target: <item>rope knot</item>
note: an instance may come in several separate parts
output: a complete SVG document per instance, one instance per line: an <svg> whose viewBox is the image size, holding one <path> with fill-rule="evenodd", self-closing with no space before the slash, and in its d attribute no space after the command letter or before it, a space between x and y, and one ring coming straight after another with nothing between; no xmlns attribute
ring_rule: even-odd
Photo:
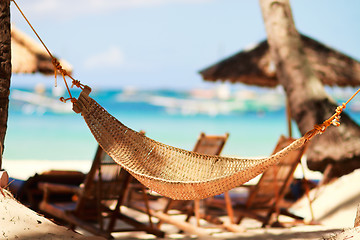
<svg viewBox="0 0 360 240"><path fill-rule="evenodd" d="M71 88L73 88L73 86L75 86L79 88L83 89L83 84L81 84L79 80L74 80L73 79Z"/></svg>
<svg viewBox="0 0 360 240"><path fill-rule="evenodd" d="M66 72L62 67L60 63L57 58L53 57L52 58L52 63L54 67L55 73L56 76L56 70L57 70L61 73L66 75L67 74Z"/></svg>
<svg viewBox="0 0 360 240"><path fill-rule="evenodd" d="M339 115L340 116L335 116L335 117L331 122L331 124L337 127L340 126L340 120L341 116Z"/></svg>
<svg viewBox="0 0 360 240"><path fill-rule="evenodd" d="M322 124L316 125L315 125L313 129L309 131L304 135L305 139L305 141L308 141L313 137L318 134L320 134L324 133L328 126L333 125L337 127L340 126L340 115L345 108L347 103L342 103L342 105L338 106L335 111L335 114L331 117L323 122Z"/></svg>
<svg viewBox="0 0 360 240"><path fill-rule="evenodd" d="M346 103L342 103L342 105L338 106L335 111L336 113L334 114L334 118L332 119L331 124L337 127L340 126L340 117L342 116L340 116L342 112L346 107Z"/></svg>
<svg viewBox="0 0 360 240"><path fill-rule="evenodd" d="M83 90L84 89L84 85L79 82L81 81L75 79L67 73L67 71L63 69L60 63L57 58L53 57L52 58L52 63L54 67L55 82L55 86L57 86L57 71L59 71L60 72L62 76L66 87L70 97L66 99L63 97L60 98L60 101L65 102L69 100L71 100L71 102L75 103L76 99L72 97L71 93L66 80L66 77L68 77L72 79L72 84L71 88L73 88L75 86Z"/></svg>
<svg viewBox="0 0 360 240"><path fill-rule="evenodd" d="M336 114L340 115L342 113L343 109L347 108L346 107L346 103L342 103L342 105L338 106L335 111L336 111Z"/></svg>

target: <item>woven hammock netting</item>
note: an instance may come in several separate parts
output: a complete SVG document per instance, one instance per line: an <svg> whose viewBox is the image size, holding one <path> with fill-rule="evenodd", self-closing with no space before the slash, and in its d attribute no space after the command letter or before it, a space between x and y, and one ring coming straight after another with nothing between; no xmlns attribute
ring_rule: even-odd
<svg viewBox="0 0 360 240"><path fill-rule="evenodd" d="M74 112L81 113L92 133L99 144L107 154L149 189L169 198L181 200L188 200L201 199L221 194L250 180L281 160L286 154L302 146L307 139L301 137L279 152L269 157L260 159L243 159L201 154L166 145L162 143L155 141L127 127L110 114L93 99L89 95L90 90L84 88L74 106Z"/></svg>

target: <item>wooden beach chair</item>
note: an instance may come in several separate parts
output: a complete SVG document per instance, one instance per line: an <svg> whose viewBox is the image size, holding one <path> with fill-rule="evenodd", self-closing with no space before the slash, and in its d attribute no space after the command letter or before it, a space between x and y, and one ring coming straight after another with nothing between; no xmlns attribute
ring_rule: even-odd
<svg viewBox="0 0 360 240"><path fill-rule="evenodd" d="M43 191L38 188L38 184L43 182L61 184L70 184L76 186L78 186L85 181L86 174L79 171L59 170L49 170L39 174L37 173L29 178L25 181L17 179L13 179L13 181L10 185L10 190L15 197L23 204L35 211L39 211L39 205L43 198Z"/></svg>
<svg viewBox="0 0 360 240"><path fill-rule="evenodd" d="M170 209L180 210L181 213L185 213L187 216L186 221L189 221L192 216L196 216L196 220L198 227L200 224L200 219L204 219L211 223L218 224L223 224L217 216L213 216L207 213L207 208L206 201L203 201L204 213L200 213L200 200L188 201L190 200L176 200L168 199L166 206L163 211L166 215ZM228 138L229 134L227 133L223 135L206 135L205 133L201 133L193 149L194 152L205 154L214 155L220 155L221 152ZM231 223L233 223L233 211L230 198L228 192L224 194L226 202L226 211L229 217ZM159 221L158 226L163 222Z"/></svg>
<svg viewBox="0 0 360 240"><path fill-rule="evenodd" d="M132 176L112 160L99 146L96 153L91 169L81 187L68 185L44 183L38 185L44 192L44 197L40 205L40 210L52 216L69 224L72 229L78 226L96 235L112 238L111 233L115 232L134 231L145 231L159 237L163 237L164 233L156 228L151 221L146 195L143 195L149 219L149 224L142 223L122 212L120 208L124 202L131 183ZM60 196L68 193L74 194L71 199L62 199ZM121 228L116 228L116 221L119 219L127 224L121 224Z"/></svg>
<svg viewBox="0 0 360 240"><path fill-rule="evenodd" d="M290 185L294 179L294 173L296 168L300 162L305 150L306 146L289 153L279 164L271 167L263 173L256 185L250 187L249 194L245 204L238 204L234 206L235 211L238 212L237 225L241 222L244 217L249 217L260 221L264 227L268 225L281 226L278 219L279 215L285 215L297 220L303 220L303 218L289 212L288 208L291 204L286 204L285 197ZM279 151L294 141L294 139L281 136L275 148L274 153Z"/></svg>

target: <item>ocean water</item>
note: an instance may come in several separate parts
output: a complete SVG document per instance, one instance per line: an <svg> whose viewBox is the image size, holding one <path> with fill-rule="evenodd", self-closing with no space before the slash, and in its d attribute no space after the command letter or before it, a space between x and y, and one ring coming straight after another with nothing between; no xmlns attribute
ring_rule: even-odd
<svg viewBox="0 0 360 240"><path fill-rule="evenodd" d="M147 136L163 143L188 150L192 149L201 131L210 134L223 134L227 132L230 134L228 141L223 151L223 155L243 157L253 157L266 156L270 154L281 134L287 135L286 115L283 104L283 96L277 94L261 102L261 98L239 99L232 98L223 99L198 96L188 91L155 90L141 91L132 89L128 90L95 90L90 95L101 104L110 113L127 126L137 131L144 130ZM8 126L5 142L4 160L92 160L97 147L96 143L80 114L73 113L70 108L53 97L52 89L47 89L41 96L32 94L29 89L12 89L10 99ZM358 112L349 112L358 122L360 118ZM293 132L298 136L297 129L293 126ZM78 92L73 93L76 97Z"/></svg>

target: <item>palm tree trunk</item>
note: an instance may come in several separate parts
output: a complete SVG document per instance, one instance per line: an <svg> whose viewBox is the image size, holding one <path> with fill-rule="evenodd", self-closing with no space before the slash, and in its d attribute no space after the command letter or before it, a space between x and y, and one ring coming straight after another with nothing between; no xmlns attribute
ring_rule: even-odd
<svg viewBox="0 0 360 240"><path fill-rule="evenodd" d="M4 144L5 136L7 128L8 110L9 97L10 89L11 67L11 42L10 19L10 0L1 0L0 3L0 171L2 166L2 156L4 148Z"/></svg>
<svg viewBox="0 0 360 240"><path fill-rule="evenodd" d="M312 129L315 124L319 124L331 116L334 112L338 104L327 94L321 82L315 76L304 52L300 36L295 27L289 1L287 0L260 0L261 7L267 33L271 54L276 67L277 77L284 88L290 105L290 111L293 118L296 122L301 133L303 134ZM329 163L333 165L332 176L340 176L348 173L360 167L360 127L347 115L343 112L340 127L329 127L323 135L315 137L311 142L307 153L309 169L323 171Z"/></svg>

